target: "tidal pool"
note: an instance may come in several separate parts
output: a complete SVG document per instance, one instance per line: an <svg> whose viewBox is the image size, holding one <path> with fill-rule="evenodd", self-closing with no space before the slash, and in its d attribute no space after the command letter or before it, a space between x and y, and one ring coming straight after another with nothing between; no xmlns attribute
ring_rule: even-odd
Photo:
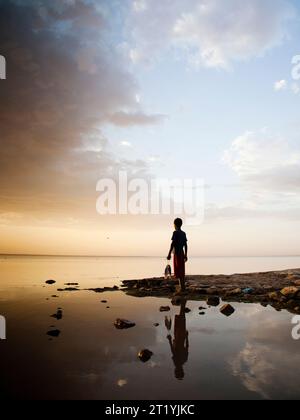
<svg viewBox="0 0 300 420"><path fill-rule="evenodd" d="M254 399L300 399L300 341L292 339L292 314L286 311L277 312L272 308L254 304L233 304L236 312L228 318L221 314L218 307L208 307L205 302L188 301L185 306L192 311L184 314L181 307L172 306L168 299L130 297L119 291L99 294L87 291L67 292L56 292L66 282L78 281L81 287L119 284L119 280L113 277L102 280L96 276L89 277L85 267L81 269L72 265L72 276L67 264L61 263L59 271L57 265L45 262L39 266L24 261L12 266L2 264L0 288L0 314L6 318L6 340L0 340L0 398L5 399L76 399L149 400ZM136 323L135 327L120 331L113 326L116 318L124 318ZM142 362L137 355L141 349L149 349L154 355L146 362ZM58 279L56 284L49 286L44 283L49 278ZM170 312L160 312L159 308L168 304L171 308ZM59 330L58 336L47 335L48 331ZM62 317L50 317L56 313L60 307ZM205 307L204 315L199 315L199 307Z"/></svg>

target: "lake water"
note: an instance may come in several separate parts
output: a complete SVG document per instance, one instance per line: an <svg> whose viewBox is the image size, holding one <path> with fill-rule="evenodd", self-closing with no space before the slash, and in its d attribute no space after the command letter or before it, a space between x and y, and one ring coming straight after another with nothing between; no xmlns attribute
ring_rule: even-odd
<svg viewBox="0 0 300 420"><path fill-rule="evenodd" d="M167 299L130 297L121 292L97 294L87 291L61 293L56 290L68 282L78 282L81 288L119 284L124 279L160 276L164 269L165 260L157 258L118 258L0 257L0 315L6 316L7 340L0 340L0 398L43 399L167 399L171 400L190 399L300 399L300 341L292 340L292 314L285 311L277 312L272 308L254 304L234 304L236 311L230 318L223 317L218 308L207 308L204 315L199 315L199 306L207 307L205 302L186 302L191 312L180 316L180 307L173 307ZM190 274L228 273L262 271L300 267L300 257L280 258L191 258L187 269ZM119 317L135 321L136 327L126 330L116 330L112 323ZM137 353L145 347L154 353L149 362L143 363L137 358ZM59 307L63 309L63 317L59 320L50 317ZM59 328L61 334L55 338L49 338L47 331ZM171 305L171 312L159 313L161 305ZM58 280L54 286L46 286L44 281L51 278ZM166 328L165 315L171 318L171 329ZM108 300L106 305L100 300Z"/></svg>

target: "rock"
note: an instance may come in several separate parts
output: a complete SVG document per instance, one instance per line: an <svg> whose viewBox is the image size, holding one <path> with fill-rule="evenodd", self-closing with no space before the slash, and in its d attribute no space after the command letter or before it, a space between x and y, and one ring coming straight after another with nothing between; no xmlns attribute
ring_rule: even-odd
<svg viewBox="0 0 300 420"><path fill-rule="evenodd" d="M118 286L115 286L111 287L95 288L84 289L90 291L94 291L95 293L99 293L110 292L119 290L119 287Z"/></svg>
<svg viewBox="0 0 300 420"><path fill-rule="evenodd" d="M76 283L65 283L65 285L70 286L77 286L80 284Z"/></svg>
<svg viewBox="0 0 300 420"><path fill-rule="evenodd" d="M295 286L296 286L300 287L300 280L294 280L293 282Z"/></svg>
<svg viewBox="0 0 300 420"><path fill-rule="evenodd" d="M205 315L205 312L200 312L199 315Z"/></svg>
<svg viewBox="0 0 300 420"><path fill-rule="evenodd" d="M300 307L298 306L294 308L294 310L296 313L300 313Z"/></svg>
<svg viewBox="0 0 300 420"><path fill-rule="evenodd" d="M295 300L291 299L286 303L286 307L290 309L293 309L298 306L298 304Z"/></svg>
<svg viewBox="0 0 300 420"><path fill-rule="evenodd" d="M300 274L298 273L289 273L287 277L288 280L291 281L296 281L300 280Z"/></svg>
<svg viewBox="0 0 300 420"><path fill-rule="evenodd" d="M269 299L272 300L277 301L281 301L281 296L279 292L272 292L268 294Z"/></svg>
<svg viewBox="0 0 300 420"><path fill-rule="evenodd" d="M138 354L138 358L144 363L145 363L150 360L153 354L150 350L146 349L141 350Z"/></svg>
<svg viewBox="0 0 300 420"><path fill-rule="evenodd" d="M51 337L58 337L60 334L60 330L51 330L47 332L47 335Z"/></svg>
<svg viewBox="0 0 300 420"><path fill-rule="evenodd" d="M107 303L107 300L102 300L101 303Z"/></svg>
<svg viewBox="0 0 300 420"><path fill-rule="evenodd" d="M271 286L269 286L265 285L261 288L265 291L263 292L271 292L275 289Z"/></svg>
<svg viewBox="0 0 300 420"><path fill-rule="evenodd" d="M220 303L220 298L216 296L211 296L209 297L208 297L207 301L207 305L211 306L215 306L215 307L219 305Z"/></svg>
<svg viewBox="0 0 300 420"><path fill-rule="evenodd" d="M291 287L286 287L281 290L280 293L287 298L294 298L298 296L299 292L299 288L298 288L294 286L289 286Z"/></svg>
<svg viewBox="0 0 300 420"><path fill-rule="evenodd" d="M128 329L134 327L136 324L130 321L123 319L117 319L114 323L115 327L118 329Z"/></svg>
<svg viewBox="0 0 300 420"><path fill-rule="evenodd" d="M229 304L227 304L221 307L220 312L224 315L228 317L232 315L235 311L235 309Z"/></svg>
<svg viewBox="0 0 300 420"><path fill-rule="evenodd" d="M159 323L154 323L154 326L157 327L159 326Z"/></svg>
<svg viewBox="0 0 300 420"><path fill-rule="evenodd" d="M274 303L270 305L278 312L281 312L282 308L280 304L281 303Z"/></svg>
<svg viewBox="0 0 300 420"><path fill-rule="evenodd" d="M206 290L206 291L208 295L212 295L216 294L218 289L215 287L210 287L210 288Z"/></svg>
<svg viewBox="0 0 300 420"><path fill-rule="evenodd" d="M56 314L51 315L51 317L56 318L58 320L62 319L63 315L63 313L61 309L58 309Z"/></svg>
<svg viewBox="0 0 300 420"><path fill-rule="evenodd" d="M159 310L161 312L166 312L170 311L170 307L168 306L161 306Z"/></svg>
<svg viewBox="0 0 300 420"><path fill-rule="evenodd" d="M49 285L52 285L56 283L56 281L52 280L47 280L45 283Z"/></svg>
<svg viewBox="0 0 300 420"><path fill-rule="evenodd" d="M194 293L196 293L200 295L207 295L207 289L205 288L195 288L194 291Z"/></svg>
<svg viewBox="0 0 300 420"><path fill-rule="evenodd" d="M203 307L199 307L199 311L207 310L207 308Z"/></svg>
<svg viewBox="0 0 300 420"><path fill-rule="evenodd" d="M235 288L237 289L230 290L225 293L229 296L233 296L241 294L242 292L241 288Z"/></svg>
<svg viewBox="0 0 300 420"><path fill-rule="evenodd" d="M107 306L106 309L110 309L110 306Z"/></svg>
<svg viewBox="0 0 300 420"><path fill-rule="evenodd" d="M190 313L191 311L191 309L187 308L185 308L185 313Z"/></svg>
<svg viewBox="0 0 300 420"><path fill-rule="evenodd" d="M53 298L58 298L60 296L54 295L50 296Z"/></svg>

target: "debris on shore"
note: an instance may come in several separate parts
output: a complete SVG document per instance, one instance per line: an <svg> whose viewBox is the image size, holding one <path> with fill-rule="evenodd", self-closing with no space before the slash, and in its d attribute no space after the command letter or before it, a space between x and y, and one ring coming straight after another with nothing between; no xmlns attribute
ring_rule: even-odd
<svg viewBox="0 0 300 420"><path fill-rule="evenodd" d="M119 319L119 318L114 322L114 326L118 329L128 329L134 327L136 325L135 323L124 319Z"/></svg>

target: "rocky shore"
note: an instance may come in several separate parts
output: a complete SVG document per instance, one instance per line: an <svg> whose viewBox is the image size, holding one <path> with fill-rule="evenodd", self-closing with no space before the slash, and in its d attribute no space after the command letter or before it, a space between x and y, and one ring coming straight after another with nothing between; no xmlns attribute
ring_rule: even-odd
<svg viewBox="0 0 300 420"><path fill-rule="evenodd" d="M184 294L185 299L190 300L198 300L212 302L217 298L227 302L261 303L264 306L270 305L275 309L279 311L284 309L296 314L300 314L300 269L277 271L227 275L201 275L187 276L186 281L186 291ZM145 297L149 296L158 297L163 297L174 299L174 297L182 295L179 290L177 281L171 279L157 278L148 278L150 279L130 280L126 280L122 282L122 290L129 295L140 297Z"/></svg>

